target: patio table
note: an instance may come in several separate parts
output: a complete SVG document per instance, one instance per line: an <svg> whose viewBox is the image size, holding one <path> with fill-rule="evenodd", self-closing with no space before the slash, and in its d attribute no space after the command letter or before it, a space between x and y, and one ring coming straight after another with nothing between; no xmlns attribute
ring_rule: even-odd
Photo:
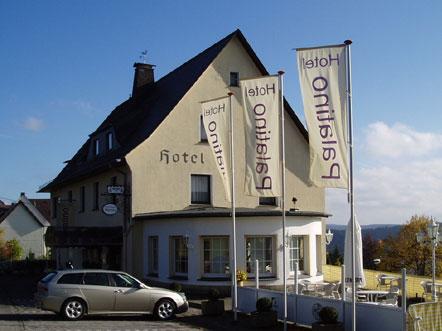
<svg viewBox="0 0 442 331"><path fill-rule="evenodd" d="M368 301L371 302L377 302L378 297L381 296L385 296L390 292L386 291L370 290L359 290L355 293L357 293L357 295L362 295L366 296Z"/></svg>

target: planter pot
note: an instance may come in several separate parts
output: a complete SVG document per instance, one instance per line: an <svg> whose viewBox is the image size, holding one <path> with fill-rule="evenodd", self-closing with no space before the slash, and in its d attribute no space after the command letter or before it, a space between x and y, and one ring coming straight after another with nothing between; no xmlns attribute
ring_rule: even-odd
<svg viewBox="0 0 442 331"><path fill-rule="evenodd" d="M268 312L253 312L251 315L251 326L254 328L268 328L273 327L277 325L277 312L275 311L272 311Z"/></svg>
<svg viewBox="0 0 442 331"><path fill-rule="evenodd" d="M238 285L239 287L243 287L244 283L243 281L238 281Z"/></svg>
<svg viewBox="0 0 442 331"><path fill-rule="evenodd" d="M218 300L214 301L202 301L201 305L202 313L203 315L210 316L218 316L223 314L225 310L224 305L224 301L222 300Z"/></svg>
<svg viewBox="0 0 442 331"><path fill-rule="evenodd" d="M343 323L340 322L332 324L328 324L319 322L314 322L312 325L312 331L344 331L344 327Z"/></svg>

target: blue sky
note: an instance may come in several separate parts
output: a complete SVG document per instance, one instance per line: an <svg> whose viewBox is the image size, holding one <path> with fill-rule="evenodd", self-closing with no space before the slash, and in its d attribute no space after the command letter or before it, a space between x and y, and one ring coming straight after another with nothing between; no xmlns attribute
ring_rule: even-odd
<svg viewBox="0 0 442 331"><path fill-rule="evenodd" d="M56 176L63 166L63 161L70 159L87 137L114 107L129 96L133 77L132 65L143 50L148 50L148 62L157 65L155 75L159 78L229 33L240 28L268 70L273 73L285 69L285 94L300 118L304 119L293 48L339 43L352 38L353 96L355 134L355 176L357 211L361 223L403 223L414 213L431 215L442 220L442 140L440 95L442 91L442 27L442 5L440 1L300 1L15 1L0 1L0 149L2 157L0 164L0 200L17 200L21 191L35 198L39 186ZM329 190L326 209L335 215L330 221L344 224L348 219L345 191Z"/></svg>

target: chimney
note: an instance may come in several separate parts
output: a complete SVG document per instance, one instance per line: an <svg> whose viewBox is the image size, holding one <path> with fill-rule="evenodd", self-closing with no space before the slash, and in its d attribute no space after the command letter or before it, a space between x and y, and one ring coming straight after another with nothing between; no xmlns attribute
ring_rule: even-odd
<svg viewBox="0 0 442 331"><path fill-rule="evenodd" d="M143 63L135 63L133 67L135 68L134 80L133 84L132 97L133 97L137 96L141 88L154 82L154 65Z"/></svg>

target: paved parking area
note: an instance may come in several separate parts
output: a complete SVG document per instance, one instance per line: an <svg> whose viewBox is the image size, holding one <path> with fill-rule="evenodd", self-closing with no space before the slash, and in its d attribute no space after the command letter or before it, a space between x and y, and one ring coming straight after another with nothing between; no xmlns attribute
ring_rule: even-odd
<svg viewBox="0 0 442 331"><path fill-rule="evenodd" d="M151 315L139 316L87 316L82 320L73 322L64 320L56 314L49 312L43 311L35 307L33 297L37 280L33 277L28 277L9 275L1 275L0 280L0 331L126 331L181 330L220 330L239 331L250 330L250 325L248 316L240 314L238 323L232 324L233 318L231 311L219 317L209 317L201 315L201 310L197 308L197 302L185 313L179 315L171 321L157 321ZM307 329L291 326L287 329L294 331ZM280 322L276 330L282 330L283 326Z"/></svg>

